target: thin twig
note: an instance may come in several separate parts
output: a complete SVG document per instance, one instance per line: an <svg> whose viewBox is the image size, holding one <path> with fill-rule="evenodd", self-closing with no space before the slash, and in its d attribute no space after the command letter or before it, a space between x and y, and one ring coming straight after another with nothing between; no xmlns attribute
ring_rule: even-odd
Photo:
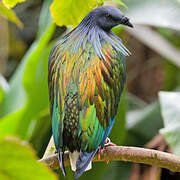
<svg viewBox="0 0 180 180"><path fill-rule="evenodd" d="M168 169L174 172L180 172L180 157L173 154L168 153L155 150L148 149L135 147L119 146L108 146L110 147L106 147L100 159L98 159L97 153L93 160L94 162L107 161L105 162L114 161L124 161L131 162L142 163L150 165L154 165L159 167ZM45 158L41 159L40 162L44 162L48 166L53 169L55 169L59 168L59 164L58 162L57 155L55 154ZM69 157L68 152L65 152L65 158L64 156L65 166L67 166L70 164L69 161Z"/></svg>

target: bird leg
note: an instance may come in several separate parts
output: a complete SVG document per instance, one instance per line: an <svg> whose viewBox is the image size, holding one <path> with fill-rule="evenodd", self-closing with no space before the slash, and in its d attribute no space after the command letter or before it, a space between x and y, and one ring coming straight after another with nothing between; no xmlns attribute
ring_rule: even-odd
<svg viewBox="0 0 180 180"><path fill-rule="evenodd" d="M100 160L100 158L103 154L105 149L105 147L110 146L116 146L116 144L112 143L110 139L111 138L106 138L105 142L104 147L100 147L98 151L98 160ZM107 163L108 163L108 162L107 161Z"/></svg>

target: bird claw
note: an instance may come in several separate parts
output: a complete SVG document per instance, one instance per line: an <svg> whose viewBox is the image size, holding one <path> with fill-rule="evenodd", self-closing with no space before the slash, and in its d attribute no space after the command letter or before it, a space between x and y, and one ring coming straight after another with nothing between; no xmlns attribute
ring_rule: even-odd
<svg viewBox="0 0 180 180"><path fill-rule="evenodd" d="M116 144L112 143L110 139L108 138L106 138L105 142L104 147L100 147L98 151L98 160L100 160L100 158L103 154L105 149L105 147L110 146L116 146ZM108 165L108 162L107 163Z"/></svg>
<svg viewBox="0 0 180 180"><path fill-rule="evenodd" d="M111 138L106 138L105 142L104 147L111 146L116 146L116 144L112 143L110 139Z"/></svg>

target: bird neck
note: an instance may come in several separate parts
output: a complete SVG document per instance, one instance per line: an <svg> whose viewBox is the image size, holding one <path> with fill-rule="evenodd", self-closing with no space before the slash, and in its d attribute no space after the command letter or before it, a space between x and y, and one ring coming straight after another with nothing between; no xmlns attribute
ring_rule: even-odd
<svg viewBox="0 0 180 180"><path fill-rule="evenodd" d="M105 42L110 43L116 50L121 52L123 55L128 56L130 53L128 49L123 45L121 39L117 36L111 31L105 31L94 24L93 24L92 20L88 19L87 18L85 22L84 19L79 25L64 37L64 42L68 43L65 46L71 49L71 53L77 53L78 49L81 48L84 50L87 48L87 44L92 44L93 47L97 54L100 58L104 58L104 55L101 50L102 43Z"/></svg>

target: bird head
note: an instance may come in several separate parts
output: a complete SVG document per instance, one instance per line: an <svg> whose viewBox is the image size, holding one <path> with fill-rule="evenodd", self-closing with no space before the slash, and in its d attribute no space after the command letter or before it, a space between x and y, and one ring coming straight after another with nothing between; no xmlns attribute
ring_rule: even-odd
<svg viewBox="0 0 180 180"><path fill-rule="evenodd" d="M133 27L134 26L130 23L129 18L128 18L125 16L123 14L118 8L111 6L102 6L100 7L99 7L90 12L87 16L87 18L91 18L93 24L106 31L108 31L115 26L119 25L120 24L125 25L131 27Z"/></svg>
<svg viewBox="0 0 180 180"><path fill-rule="evenodd" d="M128 18L118 9L112 6L102 6L93 10L83 19L79 25L70 32L63 38L65 43L67 44L63 47L71 47L71 52L75 52L75 54L82 45L84 49L87 42L90 42L93 46L95 50L99 57L104 57L104 55L101 50L101 41L102 39L109 43L110 44L118 51L119 51L125 56L129 55L130 53L127 49L122 43L120 38L115 35L111 30L114 26L116 26L120 24L125 25L131 27L133 27Z"/></svg>

